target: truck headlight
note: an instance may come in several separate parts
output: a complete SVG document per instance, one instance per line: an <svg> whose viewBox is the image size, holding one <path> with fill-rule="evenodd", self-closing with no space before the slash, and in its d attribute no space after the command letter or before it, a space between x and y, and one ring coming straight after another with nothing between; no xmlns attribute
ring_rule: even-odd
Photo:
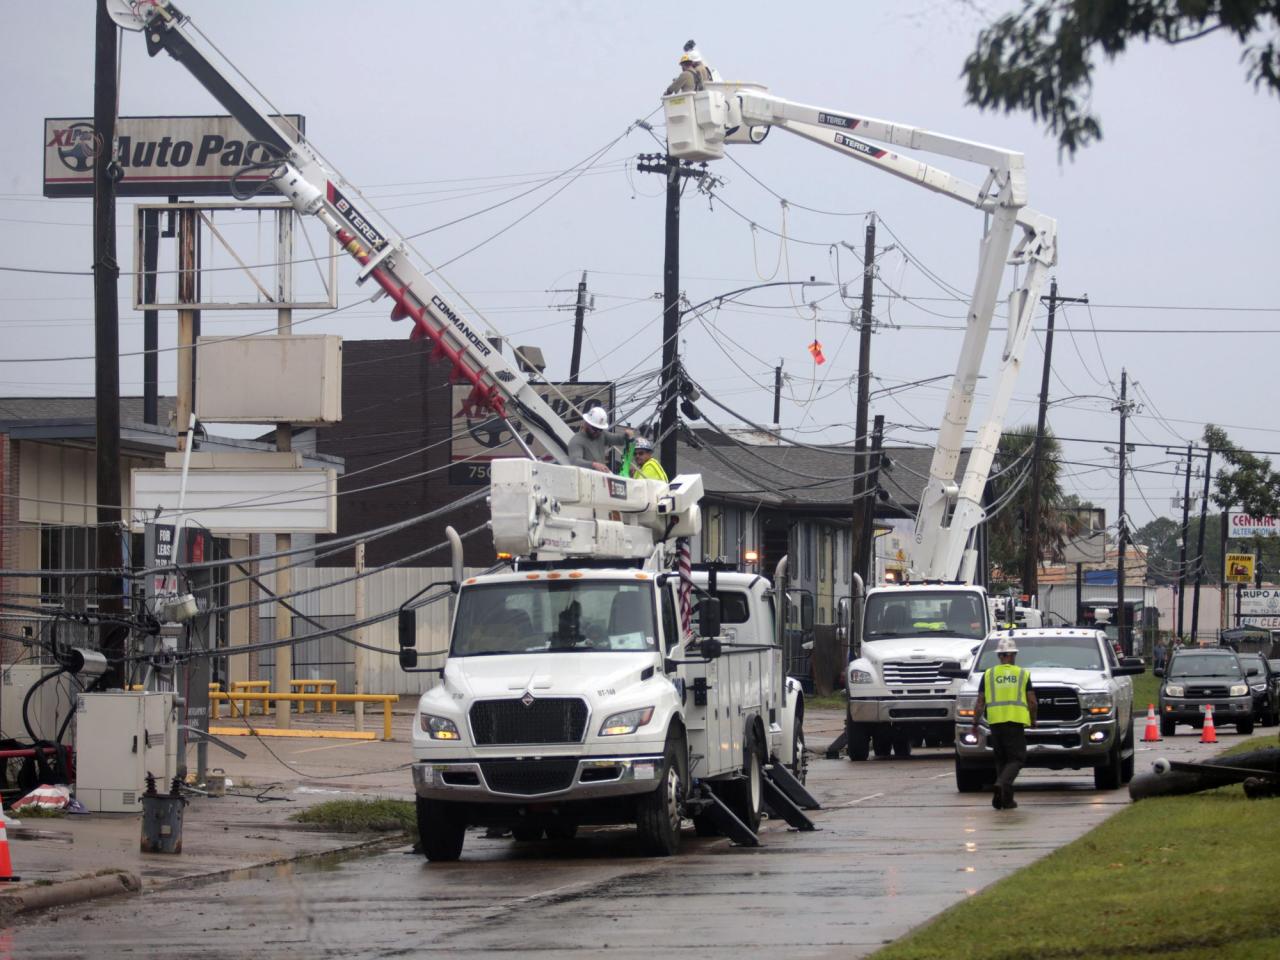
<svg viewBox="0 0 1280 960"><path fill-rule="evenodd" d="M1166 696L1179 698L1184 696L1184 689L1183 685L1177 684L1166 684L1164 691Z"/></svg>
<svg viewBox="0 0 1280 960"><path fill-rule="evenodd" d="M654 706L643 707L615 714L607 718L602 725L599 731L599 736L607 736L626 735L635 733L638 728L648 723L652 718L654 711Z"/></svg>
<svg viewBox="0 0 1280 960"><path fill-rule="evenodd" d="M1230 689L1229 696L1233 697L1237 697L1249 695L1249 688L1248 684L1241 683L1232 685Z"/></svg>
<svg viewBox="0 0 1280 960"><path fill-rule="evenodd" d="M848 682L851 684L869 684L874 682L871 674L869 671L858 669L850 669L848 672Z"/></svg>
<svg viewBox="0 0 1280 960"><path fill-rule="evenodd" d="M1108 715L1113 711L1114 703L1111 693L1106 692L1096 692L1092 693L1081 693L1080 700L1082 712L1087 715L1094 716Z"/></svg>
<svg viewBox="0 0 1280 960"><path fill-rule="evenodd" d="M962 694L957 696L956 703L956 714L958 719L972 720L975 716L976 702L977 698L975 694Z"/></svg>
<svg viewBox="0 0 1280 960"><path fill-rule="evenodd" d="M421 730L429 735L433 740L460 740L460 735L456 724L449 719L426 714L420 714L419 722Z"/></svg>

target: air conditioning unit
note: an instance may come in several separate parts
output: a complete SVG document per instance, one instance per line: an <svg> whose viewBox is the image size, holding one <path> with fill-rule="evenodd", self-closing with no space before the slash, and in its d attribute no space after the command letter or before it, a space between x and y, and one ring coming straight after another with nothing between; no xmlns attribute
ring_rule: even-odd
<svg viewBox="0 0 1280 960"><path fill-rule="evenodd" d="M178 713L173 694L136 691L111 691L80 695L77 708L75 747L76 769L76 797L89 811L141 813L147 773L153 774L162 793L166 791L177 770Z"/></svg>

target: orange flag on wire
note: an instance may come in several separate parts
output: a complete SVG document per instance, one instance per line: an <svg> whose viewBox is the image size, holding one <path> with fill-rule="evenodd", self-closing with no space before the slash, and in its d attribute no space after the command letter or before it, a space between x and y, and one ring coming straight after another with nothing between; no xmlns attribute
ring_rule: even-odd
<svg viewBox="0 0 1280 960"><path fill-rule="evenodd" d="M814 358L814 362L820 365L825 363L825 358L820 341L815 339L808 347L808 350Z"/></svg>

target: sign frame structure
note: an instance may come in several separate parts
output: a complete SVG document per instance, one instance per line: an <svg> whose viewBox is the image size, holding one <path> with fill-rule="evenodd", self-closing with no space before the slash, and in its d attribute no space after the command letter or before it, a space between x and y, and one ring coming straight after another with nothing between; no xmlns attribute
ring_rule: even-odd
<svg viewBox="0 0 1280 960"><path fill-rule="evenodd" d="M242 125L228 114L214 115L129 116L116 119L116 134L122 177L115 185L118 197L214 196L231 197L230 175L250 163L267 158ZM91 117L45 117L43 144L43 196L50 198L91 198L93 194L93 169L97 146ZM271 118L304 140L306 125L304 114L282 114ZM242 183L265 182L270 172L265 170L240 178ZM151 176L136 174L147 169L174 172ZM205 158L205 164L189 162Z"/></svg>
<svg viewBox="0 0 1280 960"><path fill-rule="evenodd" d="M337 471L331 468L271 469L226 469L212 468L188 471L185 493L180 469L139 468L131 471L133 514L131 521L134 531L143 531L145 523L170 523L205 527L215 535L255 533L295 533L332 534L337 532Z"/></svg>
<svg viewBox="0 0 1280 960"><path fill-rule="evenodd" d="M450 390L450 442L448 480L449 486L483 486L489 483L489 461L504 457L522 457L523 453L501 421L486 412L470 417L465 409L465 402L471 390L469 386L454 384ZM593 406L602 405L608 410L614 410L615 386L612 381L584 382L532 383L542 397L567 424L576 429L581 420L578 410L584 411ZM523 433L524 439L536 456L544 460L550 459L549 452L534 440L531 434ZM511 422L519 429L519 420L513 417Z"/></svg>
<svg viewBox="0 0 1280 960"><path fill-rule="evenodd" d="M290 288L283 281L293 268L293 236L303 236L311 218L303 218L286 200L258 203L211 201L196 203L139 203L134 206L134 265L133 306L134 310L332 310L338 306L338 262L341 252L335 238L327 233L328 255L326 272L319 274L326 298L318 300L285 300L270 291ZM236 263L235 271L244 274L259 293L259 299L227 301L197 299L189 302L160 300L158 283L156 297L150 302L145 295L148 267L144 260L146 215L148 211L165 212L196 212L198 232L197 250L207 246L220 248ZM269 279L257 276L262 253L238 252L228 236L219 230L216 220L220 213L274 213L276 222L273 233L288 237L265 267L274 268L275 276ZM200 281L205 271L203 262L195 268L198 292L210 286ZM151 276L167 274L171 271L156 270Z"/></svg>
<svg viewBox="0 0 1280 960"><path fill-rule="evenodd" d="M1256 555L1243 553L1227 553L1224 557L1224 583L1231 583L1248 584L1253 582L1256 568Z"/></svg>
<svg viewBox="0 0 1280 960"><path fill-rule="evenodd" d="M1228 539L1247 539L1255 537L1280 537L1280 517L1274 516L1255 516L1241 512L1228 512Z"/></svg>

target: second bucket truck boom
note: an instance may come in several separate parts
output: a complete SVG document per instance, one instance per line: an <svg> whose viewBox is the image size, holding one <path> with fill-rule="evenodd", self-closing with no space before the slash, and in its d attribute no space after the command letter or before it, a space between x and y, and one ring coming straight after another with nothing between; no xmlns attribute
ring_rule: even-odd
<svg viewBox="0 0 1280 960"><path fill-rule="evenodd" d="M1055 220L1029 208L1022 154L848 111L786 101L754 83L717 82L696 93L664 97L669 153L691 161L722 158L727 144L761 143L773 128L785 130L901 179L971 207L986 218L964 336L915 526L912 584L869 589L862 603L861 646L848 668L846 732L850 759L865 760L869 753L909 755L913 740L945 744L952 739L957 682L938 673L945 661L967 662L991 626L985 590L975 584L974 530L986 518L982 502L1043 282L1057 259ZM963 476L957 481L957 471L997 299L1007 265L1023 271L1008 304L1008 328L990 403L971 448ZM928 163L897 152L899 148L974 164L983 173L975 183Z"/></svg>

